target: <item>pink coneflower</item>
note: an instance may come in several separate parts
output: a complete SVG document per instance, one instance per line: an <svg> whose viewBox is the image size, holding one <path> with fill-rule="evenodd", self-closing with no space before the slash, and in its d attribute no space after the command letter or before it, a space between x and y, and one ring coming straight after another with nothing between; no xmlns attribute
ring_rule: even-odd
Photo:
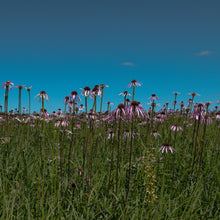
<svg viewBox="0 0 220 220"><path fill-rule="evenodd" d="M99 85L94 85L96 86L92 89L91 93L92 97L94 97L98 95L100 97L101 97L101 93L102 95Z"/></svg>
<svg viewBox="0 0 220 220"><path fill-rule="evenodd" d="M19 89L22 89L26 86L24 85L16 85L18 86L14 86Z"/></svg>
<svg viewBox="0 0 220 220"><path fill-rule="evenodd" d="M7 88L12 89L14 85L15 84L9 81L5 81L7 82L2 83L2 88Z"/></svg>
<svg viewBox="0 0 220 220"><path fill-rule="evenodd" d="M71 97L67 96L64 98L64 104L67 104L69 102L70 98Z"/></svg>
<svg viewBox="0 0 220 220"><path fill-rule="evenodd" d="M141 85L141 83L136 81L134 78L128 85L128 88L135 87L140 87Z"/></svg>
<svg viewBox="0 0 220 220"><path fill-rule="evenodd" d="M153 132L152 130L151 136L154 136L156 138L161 136L155 129Z"/></svg>
<svg viewBox="0 0 220 220"><path fill-rule="evenodd" d="M120 92L119 96L124 96L124 97L128 96L132 97L130 93L127 92L129 91L125 91L121 93Z"/></svg>
<svg viewBox="0 0 220 220"><path fill-rule="evenodd" d="M131 117L137 113L137 116L140 117L144 118L144 114L145 112L140 103L141 102L133 101L132 101L128 109L128 113L130 117Z"/></svg>
<svg viewBox="0 0 220 220"><path fill-rule="evenodd" d="M50 115L49 114L45 108L44 111L44 116L47 120L48 119ZM40 112L39 116L42 117L43 115L43 109L41 109Z"/></svg>
<svg viewBox="0 0 220 220"><path fill-rule="evenodd" d="M31 112L31 98L30 91L32 87L32 86L28 87L25 87L25 88L27 91L29 95L29 116Z"/></svg>
<svg viewBox="0 0 220 220"><path fill-rule="evenodd" d="M209 106L214 102L210 101L209 102L203 103L206 107L207 108L207 112L209 107Z"/></svg>
<svg viewBox="0 0 220 220"><path fill-rule="evenodd" d="M166 152L167 154L169 150L172 154L175 150L175 149L171 147L169 143L165 142L167 143L162 144L164 145L160 147L159 152L161 151L162 153Z"/></svg>
<svg viewBox="0 0 220 220"><path fill-rule="evenodd" d="M177 101L175 99L172 104L175 105L177 104Z"/></svg>
<svg viewBox="0 0 220 220"><path fill-rule="evenodd" d="M153 101L154 103L154 100L157 100L158 102L159 98L154 94L153 94L147 99Z"/></svg>
<svg viewBox="0 0 220 220"><path fill-rule="evenodd" d="M182 93L177 92L174 92L172 93L176 96Z"/></svg>
<svg viewBox="0 0 220 220"><path fill-rule="evenodd" d="M107 104L107 110L109 113L110 107L110 105L115 105L109 101L104 103Z"/></svg>
<svg viewBox="0 0 220 220"><path fill-rule="evenodd" d="M77 103L79 103L81 100L77 92L76 91L72 91L70 95L70 98L73 98L71 99Z"/></svg>
<svg viewBox="0 0 220 220"><path fill-rule="evenodd" d="M201 119L201 123L205 125L206 123L206 125L210 125L212 123L212 119L207 115L202 116L204 115L202 115Z"/></svg>
<svg viewBox="0 0 220 220"><path fill-rule="evenodd" d="M220 100L216 102L218 103L216 104L220 104Z"/></svg>
<svg viewBox="0 0 220 220"><path fill-rule="evenodd" d="M109 88L109 86L104 84L101 84L100 87L100 89Z"/></svg>
<svg viewBox="0 0 220 220"><path fill-rule="evenodd" d="M79 107L79 111L81 111L86 108L84 106L82 103Z"/></svg>
<svg viewBox="0 0 220 220"><path fill-rule="evenodd" d="M15 87L19 89L19 103L18 104L19 114L21 114L21 90L26 86L24 85L19 85Z"/></svg>
<svg viewBox="0 0 220 220"><path fill-rule="evenodd" d="M178 104L181 106L182 109L185 105L183 101L180 101L182 102Z"/></svg>
<svg viewBox="0 0 220 220"><path fill-rule="evenodd" d="M39 99L37 100L40 101L43 99L47 99L45 100L49 101L49 98L45 91L41 91L40 93L35 96Z"/></svg>
<svg viewBox="0 0 220 220"><path fill-rule="evenodd" d="M216 114L215 118L216 120L220 120L220 112L219 110Z"/></svg>
<svg viewBox="0 0 220 220"><path fill-rule="evenodd" d="M191 100L190 98L187 102L188 104L192 104L193 102L192 98Z"/></svg>
<svg viewBox="0 0 220 220"><path fill-rule="evenodd" d="M110 105L114 105L112 102L108 101L109 102L105 102L105 104Z"/></svg>
<svg viewBox="0 0 220 220"><path fill-rule="evenodd" d="M91 91L90 87L87 86L83 88L81 94L82 96L89 97L87 96L91 97Z"/></svg>
<svg viewBox="0 0 220 220"><path fill-rule="evenodd" d="M29 92L31 90L32 86L28 87L25 87L25 89Z"/></svg>
<svg viewBox="0 0 220 220"><path fill-rule="evenodd" d="M61 109L59 108L57 111L58 116L59 115L63 113Z"/></svg>
<svg viewBox="0 0 220 220"><path fill-rule="evenodd" d="M5 113L8 113L8 104L9 90L13 88L14 84L12 82L8 81L4 82L6 83L2 83L2 88L6 88L5 93L5 106L4 104L5 108L4 106L5 110Z"/></svg>
<svg viewBox="0 0 220 220"><path fill-rule="evenodd" d="M124 104L119 104L117 108L116 109L112 111L112 115L116 117L116 119L117 119L126 115L125 106Z"/></svg>
<svg viewBox="0 0 220 220"><path fill-rule="evenodd" d="M193 99L195 96L201 96L199 94L195 92L190 92L192 93L187 93L187 95L191 95Z"/></svg>
<svg viewBox="0 0 220 220"><path fill-rule="evenodd" d="M183 128L177 125L172 125L171 128L172 131L178 131L176 132L180 131L183 131Z"/></svg>
<svg viewBox="0 0 220 220"><path fill-rule="evenodd" d="M28 111L28 108L27 110L24 106L22 109L23 112Z"/></svg>
<svg viewBox="0 0 220 220"><path fill-rule="evenodd" d="M126 106L129 106L131 103L130 99L126 99L125 102Z"/></svg>

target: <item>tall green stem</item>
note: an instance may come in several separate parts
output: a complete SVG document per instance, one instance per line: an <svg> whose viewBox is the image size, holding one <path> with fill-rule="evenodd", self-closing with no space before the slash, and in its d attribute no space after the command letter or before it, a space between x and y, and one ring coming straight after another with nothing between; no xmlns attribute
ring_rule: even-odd
<svg viewBox="0 0 220 220"><path fill-rule="evenodd" d="M10 87L6 86L5 97L5 101L4 112L7 113L8 113L8 100L9 92L9 88Z"/></svg>
<svg viewBox="0 0 220 220"><path fill-rule="evenodd" d="M135 91L135 86L133 84L133 90L132 101L134 101Z"/></svg>
<svg viewBox="0 0 220 220"><path fill-rule="evenodd" d="M21 114L21 88L19 88L19 98L18 109L20 116Z"/></svg>

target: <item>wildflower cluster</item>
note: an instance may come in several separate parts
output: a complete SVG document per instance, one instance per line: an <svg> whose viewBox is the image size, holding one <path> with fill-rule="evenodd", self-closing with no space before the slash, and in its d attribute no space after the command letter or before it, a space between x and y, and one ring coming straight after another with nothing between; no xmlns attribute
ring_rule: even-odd
<svg viewBox="0 0 220 220"><path fill-rule="evenodd" d="M155 148L151 148L145 152L145 156L143 158L144 171L145 175L144 174L145 180L144 178L145 193L146 191L145 198L145 202L148 204L152 202L158 198L156 194L156 176L154 170L153 162L157 160L156 159L154 155Z"/></svg>

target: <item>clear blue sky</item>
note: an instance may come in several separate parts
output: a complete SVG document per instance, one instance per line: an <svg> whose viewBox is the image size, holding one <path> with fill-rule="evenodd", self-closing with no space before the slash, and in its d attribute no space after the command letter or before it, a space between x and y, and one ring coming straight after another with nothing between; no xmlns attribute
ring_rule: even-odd
<svg viewBox="0 0 220 220"><path fill-rule="evenodd" d="M136 100L141 101L146 108L147 99L153 92L160 98L159 102L162 104L167 101L173 102L173 91L182 92L178 97L178 101L187 101L187 92L198 92L201 96L194 101L216 101L220 99L220 27L220 0L214 0L137 0L59 0L37 0L20 1L2 0L0 4L0 25L1 29L0 42L0 75L1 83L8 80L20 85L32 86L32 110L39 110L41 106L34 97L42 90L46 91L50 98L50 102L46 103L46 108L50 111L63 107L63 98L74 90L80 92L79 88L103 83L110 86L105 93L104 101L111 101L117 105L124 99L117 95L125 90L128 83L133 79L142 82L143 86L136 89ZM9 108L18 107L18 89L14 88L9 95ZM22 89L22 107L28 107L28 96L27 91ZM4 90L0 89L0 104L4 104Z"/></svg>

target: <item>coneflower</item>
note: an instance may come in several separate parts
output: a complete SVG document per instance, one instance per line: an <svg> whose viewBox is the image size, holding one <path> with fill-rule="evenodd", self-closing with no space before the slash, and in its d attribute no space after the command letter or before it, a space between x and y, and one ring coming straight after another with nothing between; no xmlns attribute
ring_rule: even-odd
<svg viewBox="0 0 220 220"><path fill-rule="evenodd" d="M168 153L169 150L172 154L175 150L175 149L171 147L169 143L167 142L165 143L160 147L159 152L165 153L164 152Z"/></svg>
<svg viewBox="0 0 220 220"><path fill-rule="evenodd" d="M85 96L85 109L87 115L87 97L90 97L91 99L91 91L90 87L86 86L85 88L84 86L84 90L83 88L81 94L83 96Z"/></svg>
<svg viewBox="0 0 220 220"><path fill-rule="evenodd" d="M32 86L28 87L25 87L29 95L29 116L31 112L31 98L30 91L32 87Z"/></svg>
<svg viewBox="0 0 220 220"><path fill-rule="evenodd" d="M71 97L67 96L64 98L65 109L64 107L64 114L66 114L66 108L70 98Z"/></svg>
<svg viewBox="0 0 220 220"><path fill-rule="evenodd" d="M9 89L12 89L14 85L15 84L9 81L4 82L6 83L2 83L2 88L5 88L6 89L5 94L5 102L4 109L5 107L4 112L7 113L8 113L8 103Z"/></svg>
<svg viewBox="0 0 220 220"><path fill-rule="evenodd" d="M174 107L174 111L175 113L175 109L177 102L177 95L181 93L178 92L173 92L173 93L175 96L174 102L173 103Z"/></svg>
<svg viewBox="0 0 220 220"><path fill-rule="evenodd" d="M191 112L193 104L194 100L194 97L197 96L201 96L199 94L195 92L192 92L187 94L193 96L191 97L193 98L189 99L189 104L190 110Z"/></svg>
<svg viewBox="0 0 220 220"><path fill-rule="evenodd" d="M99 85L94 85L96 86L92 89L91 94L94 99L93 108L95 110L95 114L96 114L97 100L97 95L100 96L101 96L101 91Z"/></svg>
<svg viewBox="0 0 220 220"><path fill-rule="evenodd" d="M131 98L131 94L129 93L127 92L129 91L125 91L119 94L119 96L122 96L123 94L124 98L124 105L126 105L126 100L127 96L130 96Z"/></svg>
<svg viewBox="0 0 220 220"><path fill-rule="evenodd" d="M42 150L43 150L41 162L42 162L41 167L42 165L42 215L44 218L44 205L43 207L44 201L44 176L46 163L45 158L45 113L44 115L45 111L44 104L45 98L48 102L49 100L49 98L45 91L41 91L36 97L37 97L39 101L42 101L42 105L43 121L43 135L42 139L43 137L42 144Z"/></svg>
<svg viewBox="0 0 220 220"><path fill-rule="evenodd" d="M103 102L104 88L108 88L110 86L102 84L100 86L101 98L100 111L100 116L101 118L102 106Z"/></svg>
<svg viewBox="0 0 220 220"><path fill-rule="evenodd" d="M19 85L15 87L19 89L19 98L18 109L18 113L21 114L22 113L21 110L21 90L26 86L24 85Z"/></svg>
<svg viewBox="0 0 220 220"><path fill-rule="evenodd" d="M128 85L128 88L131 88L132 86L133 90L132 101L134 101L135 91L135 87L137 87L141 86L141 83L136 81L134 78Z"/></svg>
<svg viewBox="0 0 220 220"><path fill-rule="evenodd" d="M107 104L107 112L109 112L109 109L110 105L115 105L109 101L104 103Z"/></svg>

